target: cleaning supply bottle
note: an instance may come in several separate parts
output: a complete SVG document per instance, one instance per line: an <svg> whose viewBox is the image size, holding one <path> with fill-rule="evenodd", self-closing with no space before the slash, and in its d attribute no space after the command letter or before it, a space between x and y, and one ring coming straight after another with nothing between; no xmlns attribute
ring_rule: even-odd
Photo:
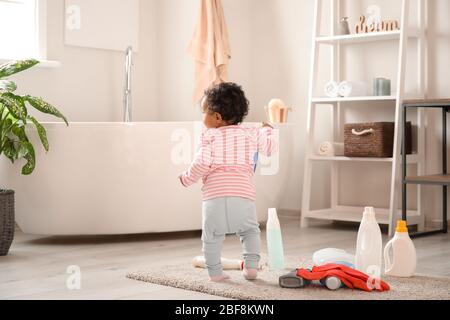
<svg viewBox="0 0 450 320"><path fill-rule="evenodd" d="M362 221L360 225L358 234L355 261L357 270L371 276L376 279L381 278L382 252L382 237L380 228L376 220L375 212L373 207L366 207L364 212Z"/></svg>
<svg viewBox="0 0 450 320"><path fill-rule="evenodd" d="M406 221L398 221L396 232L394 237L386 246L384 251L385 267L385 271L386 275L398 277L411 277L415 274L417 259L415 247L409 235ZM390 251L392 247L393 259L391 261Z"/></svg>
<svg viewBox="0 0 450 320"><path fill-rule="evenodd" d="M278 218L276 209L271 208L273 209L269 209L268 220L266 229L267 235L267 243L269 263L269 267L273 269L282 269L285 267L283 246L281 230L280 223Z"/></svg>

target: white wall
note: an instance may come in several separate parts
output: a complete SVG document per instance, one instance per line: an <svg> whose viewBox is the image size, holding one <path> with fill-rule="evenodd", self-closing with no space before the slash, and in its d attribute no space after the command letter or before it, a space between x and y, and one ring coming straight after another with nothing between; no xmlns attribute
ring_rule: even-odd
<svg viewBox="0 0 450 320"><path fill-rule="evenodd" d="M429 36L430 42L429 65L429 96L433 98L446 98L450 97L450 78L448 77L450 69L450 65L448 59L450 51L450 22L447 15L450 11L450 1L442 0L430 1L430 25ZM441 161L441 134L442 124L440 113L436 112L430 112L429 123L429 129L427 132L427 155L430 155L427 165L429 173L438 173L442 170ZM430 219L433 221L441 221L442 213L442 192L435 187L428 187L427 192L430 211Z"/></svg>
<svg viewBox="0 0 450 320"><path fill-rule="evenodd" d="M248 120L259 121L264 119L263 107L272 97L280 97L296 108L291 119L296 125L294 150L296 165L292 167L292 174L282 204L282 208L296 210L301 206L302 179L307 103L307 96L312 26L313 0L227 0L223 2L231 38L232 56L230 67L230 79L243 85L251 102L252 109ZM158 1L159 50L161 59L159 78L160 120L199 119L198 109L190 104L192 89L193 63L184 50L191 36L197 12L197 0L180 1L176 0ZM340 195L342 204L388 206L390 178L388 174L390 167L384 164L379 166L343 167L342 172L349 178L342 181L342 189L347 191ZM430 1L430 84L429 97L448 97L450 81L445 77L446 60L450 51L450 25L445 14L450 12L450 2L446 0ZM374 77L385 76L395 79L398 46L387 43L361 46L344 52L345 79L360 79L370 81ZM365 8L374 3L382 6L384 18L399 19L401 0L358 1L348 0L344 3L344 10L349 17L352 28ZM393 118L393 109L391 105L371 104L364 108L366 116L358 117L355 111L361 109L359 104L349 108L348 121L386 121ZM328 206L328 168L318 166L320 173L315 176L312 203L315 208ZM429 129L427 145L429 158L428 171L435 172L439 169L438 146L433 142L440 129L439 124L435 130ZM427 211L431 220L440 216L440 192L435 188L425 188L425 198L430 205ZM316 142L329 139L331 119L328 110L318 114L323 123ZM327 52L321 52L323 64L319 71L318 90L329 80ZM414 60L416 53L411 49L408 64L408 79L415 79L416 75ZM407 84L407 89L413 92L416 83L410 80ZM431 116L430 123L436 121Z"/></svg>
<svg viewBox="0 0 450 320"><path fill-rule="evenodd" d="M281 205L286 209L299 210L301 203L308 83L313 12L313 0L223 0L231 40L232 56L230 67L230 80L242 84L251 102L250 121L262 121L264 117L264 107L271 98L280 97L295 108L290 119L296 126L294 149L295 159L290 180L286 182L286 192ZM140 40L141 50L136 59L134 79L134 111L136 120L183 121L201 119L199 109L192 101L194 69L193 61L185 52L193 32L197 15L198 0L141 0L141 31ZM49 0L49 58L61 61L64 67L54 70L40 69L20 77L20 87L30 93L43 96L61 108L71 121L120 121L122 112L123 53L63 46L63 0ZM432 0L430 4L430 98L449 97L448 58L450 50L450 23L447 16L450 11L450 2L446 0ZM387 44L363 47L345 54L346 76L370 79L378 75L394 76L391 71L396 64L395 47ZM386 206L388 193L381 182L388 181L388 168L381 167L377 169L369 168L349 169L353 181L343 181L347 191L340 200L349 204L367 204L372 201L375 193L374 204ZM386 17L399 17L400 0L383 0L369 1L345 0L346 7L353 23L362 10L372 3L379 3L383 8ZM437 122L436 129L428 131L427 154L431 155L428 165L430 172L439 169L438 146L432 141L439 138L440 122L439 118L430 117L430 123ZM313 191L313 206L318 207L327 206L327 168L321 168L324 173L316 176ZM431 203L430 220L440 216L440 192L431 188L427 195L427 203ZM367 106L367 112L376 120L390 119L390 106ZM329 112L320 113L324 121L323 130L318 130L319 140L328 139L330 122ZM365 58L378 60L386 55L393 58L391 63L358 63L360 54ZM320 71L319 85L328 79L328 65L325 61ZM365 178L362 185L354 185L355 181Z"/></svg>
<svg viewBox="0 0 450 320"><path fill-rule="evenodd" d="M287 182L286 194L283 200L283 207L295 209L300 208L301 188L301 171L303 160L303 145L306 110L306 97L308 85L311 15L313 1L283 0L224 0L223 4L228 26L232 51L232 58L229 68L229 79L242 85L251 103L251 109L248 121L261 121L265 119L264 107L273 97L282 97L286 103L295 107L292 119L298 126L293 147L297 164L292 170L291 181ZM158 39L160 60L158 84L159 100L159 119L164 121L191 120L198 120L201 116L199 108L192 101L194 69L193 61L186 53L186 49L193 32L198 11L198 0L165 0L158 2Z"/></svg>
<svg viewBox="0 0 450 320"><path fill-rule="evenodd" d="M60 109L72 122L85 121L120 121L122 117L122 95L124 79L124 53L116 51L101 50L68 46L64 46L64 0L48 0L48 59L62 62L62 68L51 69L39 68L27 72L17 77L21 91L44 97ZM157 55L156 32L156 1L146 0L140 3L140 52L135 58L135 65L133 79L135 118L142 120L156 120L158 111L156 107L156 77ZM45 119L52 120L53 118L39 115L39 119Z"/></svg>

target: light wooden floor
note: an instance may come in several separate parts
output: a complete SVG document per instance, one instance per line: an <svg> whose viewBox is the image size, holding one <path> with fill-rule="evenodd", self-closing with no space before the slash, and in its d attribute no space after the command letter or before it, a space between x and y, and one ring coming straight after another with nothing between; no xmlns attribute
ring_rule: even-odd
<svg viewBox="0 0 450 320"><path fill-rule="evenodd" d="M185 261L189 261L195 256L201 253L200 232L130 236L67 238L45 238L25 235L18 231L9 256L0 258L0 299L187 299L220 299L213 296L125 279L126 272ZM318 224L308 229L300 229L298 218L282 218L282 224L286 253L309 259L314 251L328 247L335 247L354 252L357 232L357 225ZM433 275L450 276L450 235L438 235L431 237L415 240L418 254L418 273ZM71 291L66 288L67 267L71 265L79 265L82 273L82 289L77 291ZM240 244L236 237L229 237L224 246L224 256L231 258L239 258ZM262 248L265 252L265 240ZM265 239L264 232L261 239Z"/></svg>

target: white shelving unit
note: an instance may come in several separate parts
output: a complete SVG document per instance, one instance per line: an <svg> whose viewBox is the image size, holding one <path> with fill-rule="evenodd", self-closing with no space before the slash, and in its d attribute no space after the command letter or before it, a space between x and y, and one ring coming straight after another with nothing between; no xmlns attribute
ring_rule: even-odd
<svg viewBox="0 0 450 320"><path fill-rule="evenodd" d="M330 36L320 36L320 30L323 0L315 0L314 24L313 29L313 44L311 54L312 71L310 75L309 102L307 126L307 144L304 177L301 226L308 227L310 219L361 222L363 208L339 205L339 164L344 163L385 163L391 174L390 191L389 208L376 208L377 218L380 224L389 225L389 234L393 234L396 221L401 215L399 202L401 189L400 179L401 145L401 107L404 100L409 99L422 99L426 97L426 59L427 49L426 34L427 24L426 13L428 6L427 0L417 0L418 26L413 29L409 27L409 13L411 0L401 0L401 12L400 30L394 31L362 34L336 35L336 28L341 15L341 5L340 0L331 0L330 12L332 19ZM399 44L397 77L396 82L397 91L395 95L387 96L372 96L341 98L327 98L314 96L319 59L319 46L324 45L331 46L332 50L331 59L331 79L341 81L341 54L343 45L347 48L353 44L389 41ZM395 122L394 145L394 156L390 158L366 158L326 157L318 156L314 143L316 115L316 108L322 105L333 105L333 139L337 142L343 142L343 125L342 121L346 104L350 102L379 102L390 103L395 109L395 117L391 120ZM331 166L330 184L331 188L331 208L320 210L310 210L311 200L312 172L316 162L329 162ZM408 41L412 37L417 41L418 57L417 61L418 75L418 94L405 95L405 78ZM418 136L417 145L417 154L409 155L409 163L416 164L418 175L423 175L425 167L425 146L424 113L419 110L416 123ZM408 210L408 224L417 225L420 231L424 229L424 217L422 213L421 191L419 186L417 194L417 210Z"/></svg>
<svg viewBox="0 0 450 320"><path fill-rule="evenodd" d="M315 38L317 43L333 44L337 43L344 44L352 44L379 41L399 40L402 35L401 29L396 31L381 32L362 34L352 34L348 35L328 36L329 37L320 36ZM417 37L418 33L416 29L410 29L408 32L409 36L413 37Z"/></svg>
<svg viewBox="0 0 450 320"><path fill-rule="evenodd" d="M312 101L314 103L329 103L348 102L354 102L363 101L367 102L374 101L395 101L397 97L393 96L365 96L361 97L349 97L331 98L323 97L313 98Z"/></svg>
<svg viewBox="0 0 450 320"><path fill-rule="evenodd" d="M351 158L343 156L326 157L324 156L312 156L311 155L310 160L315 161L331 161L352 162L372 162L391 163L393 162L393 158ZM409 155L408 158L408 162L409 164L413 164L418 163L419 159L417 155Z"/></svg>

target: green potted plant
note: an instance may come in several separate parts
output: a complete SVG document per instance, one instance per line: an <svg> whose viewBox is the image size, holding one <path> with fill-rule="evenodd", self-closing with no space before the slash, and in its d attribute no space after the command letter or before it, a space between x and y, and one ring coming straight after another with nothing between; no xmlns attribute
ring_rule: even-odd
<svg viewBox="0 0 450 320"><path fill-rule="evenodd" d="M15 61L9 62L0 66L0 157L3 155L13 163L18 160L24 159L26 162L22 169L22 175L30 175L34 170L36 165L35 156L35 148L27 137L26 126L31 123L36 129L44 148L48 153L49 147L45 128L27 111L29 106L43 113L50 114L63 120L68 125L67 119L54 107L42 99L28 95L18 95L14 93L18 86L12 81L5 78L31 68L40 62L32 59L31 60ZM14 191L5 189L0 186L0 257L7 254L11 245L14 235L15 222L14 215Z"/></svg>

